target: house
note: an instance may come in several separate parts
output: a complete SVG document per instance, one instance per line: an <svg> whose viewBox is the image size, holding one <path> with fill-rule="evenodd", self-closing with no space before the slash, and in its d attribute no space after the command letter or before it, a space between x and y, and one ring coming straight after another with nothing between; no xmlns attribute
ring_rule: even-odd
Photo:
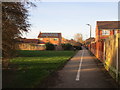
<svg viewBox="0 0 120 90"><path fill-rule="evenodd" d="M120 22L120 21L97 21L96 28L96 37L95 41L100 41L98 40L104 39L112 35L117 35L115 34L120 33L120 24L119 26Z"/></svg>
<svg viewBox="0 0 120 90"><path fill-rule="evenodd" d="M76 41L73 39L67 41L69 42L69 43L74 46L81 46L82 44L81 43Z"/></svg>
<svg viewBox="0 0 120 90"><path fill-rule="evenodd" d="M40 44L40 40L36 39L31 39L21 38L19 41L19 43L27 43L36 44Z"/></svg>
<svg viewBox="0 0 120 90"><path fill-rule="evenodd" d="M51 43L55 45L61 45L62 38L61 33L44 33L40 32L38 36L38 39L43 42L46 43L50 42Z"/></svg>
<svg viewBox="0 0 120 90"><path fill-rule="evenodd" d="M91 43L94 42L95 42L95 38L93 37L87 39L83 42L87 45Z"/></svg>
<svg viewBox="0 0 120 90"><path fill-rule="evenodd" d="M120 33L120 24L119 26L120 22L120 21L97 21L96 26L96 34L95 43L93 44L96 44L92 46L94 46L96 51L94 52L96 57L100 60L101 60L105 59L103 58L104 50L104 46L105 44L104 39L108 38L109 36L113 36L117 34L118 33Z"/></svg>
<svg viewBox="0 0 120 90"><path fill-rule="evenodd" d="M68 43L74 46L82 46L82 43L80 43L76 41L73 39L69 40L64 38L62 38L62 44L68 44Z"/></svg>
<svg viewBox="0 0 120 90"><path fill-rule="evenodd" d="M62 38L62 42L60 43L65 44L69 43L69 40L64 38L63 36Z"/></svg>

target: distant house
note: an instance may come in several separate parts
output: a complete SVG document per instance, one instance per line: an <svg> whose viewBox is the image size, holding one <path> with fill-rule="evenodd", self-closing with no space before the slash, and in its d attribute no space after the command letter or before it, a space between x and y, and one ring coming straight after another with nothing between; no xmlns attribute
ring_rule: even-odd
<svg viewBox="0 0 120 90"><path fill-rule="evenodd" d="M95 42L95 38L93 37L87 39L83 42L87 45L91 43L94 42Z"/></svg>
<svg viewBox="0 0 120 90"><path fill-rule="evenodd" d="M27 43L36 44L40 44L40 40L36 39L29 39L23 38L19 40L19 43Z"/></svg>
<svg viewBox="0 0 120 90"><path fill-rule="evenodd" d="M63 36L62 38L62 42L60 43L65 44L69 43L69 40L64 38Z"/></svg>
<svg viewBox="0 0 120 90"><path fill-rule="evenodd" d="M61 45L62 38L61 33L44 33L40 32L38 36L38 39L43 42L46 43L50 42L51 43L55 45Z"/></svg>
<svg viewBox="0 0 120 90"><path fill-rule="evenodd" d="M96 37L95 41L100 41L98 40L104 39L111 35L117 35L115 34L120 33L120 24L119 26L120 22L120 21L97 21L96 28Z"/></svg>
<svg viewBox="0 0 120 90"><path fill-rule="evenodd" d="M27 43L32 44L39 45L43 46L41 45L46 44L44 42L39 40L40 39L30 39L22 38L24 39L20 39L19 42L20 43Z"/></svg>
<svg viewBox="0 0 120 90"><path fill-rule="evenodd" d="M81 46L82 44L72 39L70 40L63 38L62 39L62 44L68 44L68 43L74 46Z"/></svg>

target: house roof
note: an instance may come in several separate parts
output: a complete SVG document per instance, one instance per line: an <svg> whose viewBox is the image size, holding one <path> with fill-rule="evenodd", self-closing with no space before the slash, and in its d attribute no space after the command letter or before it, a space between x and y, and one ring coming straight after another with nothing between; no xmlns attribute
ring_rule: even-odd
<svg viewBox="0 0 120 90"><path fill-rule="evenodd" d="M85 42L95 41L95 38L93 37L86 39Z"/></svg>
<svg viewBox="0 0 120 90"><path fill-rule="evenodd" d="M99 29L120 29L120 21L97 21L98 30Z"/></svg>
<svg viewBox="0 0 120 90"><path fill-rule="evenodd" d="M41 33L40 31L40 35L39 33L38 38L47 38L45 37L50 38L61 38L61 33Z"/></svg>
<svg viewBox="0 0 120 90"><path fill-rule="evenodd" d="M29 43L40 44L44 44L44 42L37 39L20 39L19 42L24 43Z"/></svg>

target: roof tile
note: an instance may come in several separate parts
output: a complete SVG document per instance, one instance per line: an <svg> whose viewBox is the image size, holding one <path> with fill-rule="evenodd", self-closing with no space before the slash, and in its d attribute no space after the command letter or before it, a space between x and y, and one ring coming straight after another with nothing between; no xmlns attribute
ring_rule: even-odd
<svg viewBox="0 0 120 90"><path fill-rule="evenodd" d="M99 29L120 29L120 21L97 21L98 30Z"/></svg>

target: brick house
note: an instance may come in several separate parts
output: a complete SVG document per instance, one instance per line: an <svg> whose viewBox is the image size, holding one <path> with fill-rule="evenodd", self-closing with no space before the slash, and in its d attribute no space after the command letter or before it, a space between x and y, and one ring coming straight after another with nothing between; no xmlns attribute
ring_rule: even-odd
<svg viewBox="0 0 120 90"><path fill-rule="evenodd" d="M96 50L95 55L98 59L102 61L103 59L103 58L104 52L103 54L104 50L104 39L108 38L110 36L117 35L115 34L120 33L120 25L119 27L120 21L97 21L96 26L96 36L95 41L96 49L95 47Z"/></svg>
<svg viewBox="0 0 120 90"><path fill-rule="evenodd" d="M95 41L96 41L107 38L108 37L111 35L117 35L115 34L120 33L120 26L117 24L120 24L120 21L97 21L96 26L96 37Z"/></svg>
<svg viewBox="0 0 120 90"><path fill-rule="evenodd" d="M35 44L39 44L41 42L37 39L29 39L23 38L19 40L19 43L28 43Z"/></svg>
<svg viewBox="0 0 120 90"><path fill-rule="evenodd" d="M63 36L62 38L62 42L60 43L64 44L68 43L69 40L64 38Z"/></svg>
<svg viewBox="0 0 120 90"><path fill-rule="evenodd" d="M40 32L38 36L38 38L39 40L45 42L43 43L48 43L49 42L55 45L61 45L62 38L61 33L44 33Z"/></svg>
<svg viewBox="0 0 120 90"><path fill-rule="evenodd" d="M91 43L89 42L93 43L91 42L95 42L95 39L96 38L92 37L87 39L83 42L87 45Z"/></svg>

